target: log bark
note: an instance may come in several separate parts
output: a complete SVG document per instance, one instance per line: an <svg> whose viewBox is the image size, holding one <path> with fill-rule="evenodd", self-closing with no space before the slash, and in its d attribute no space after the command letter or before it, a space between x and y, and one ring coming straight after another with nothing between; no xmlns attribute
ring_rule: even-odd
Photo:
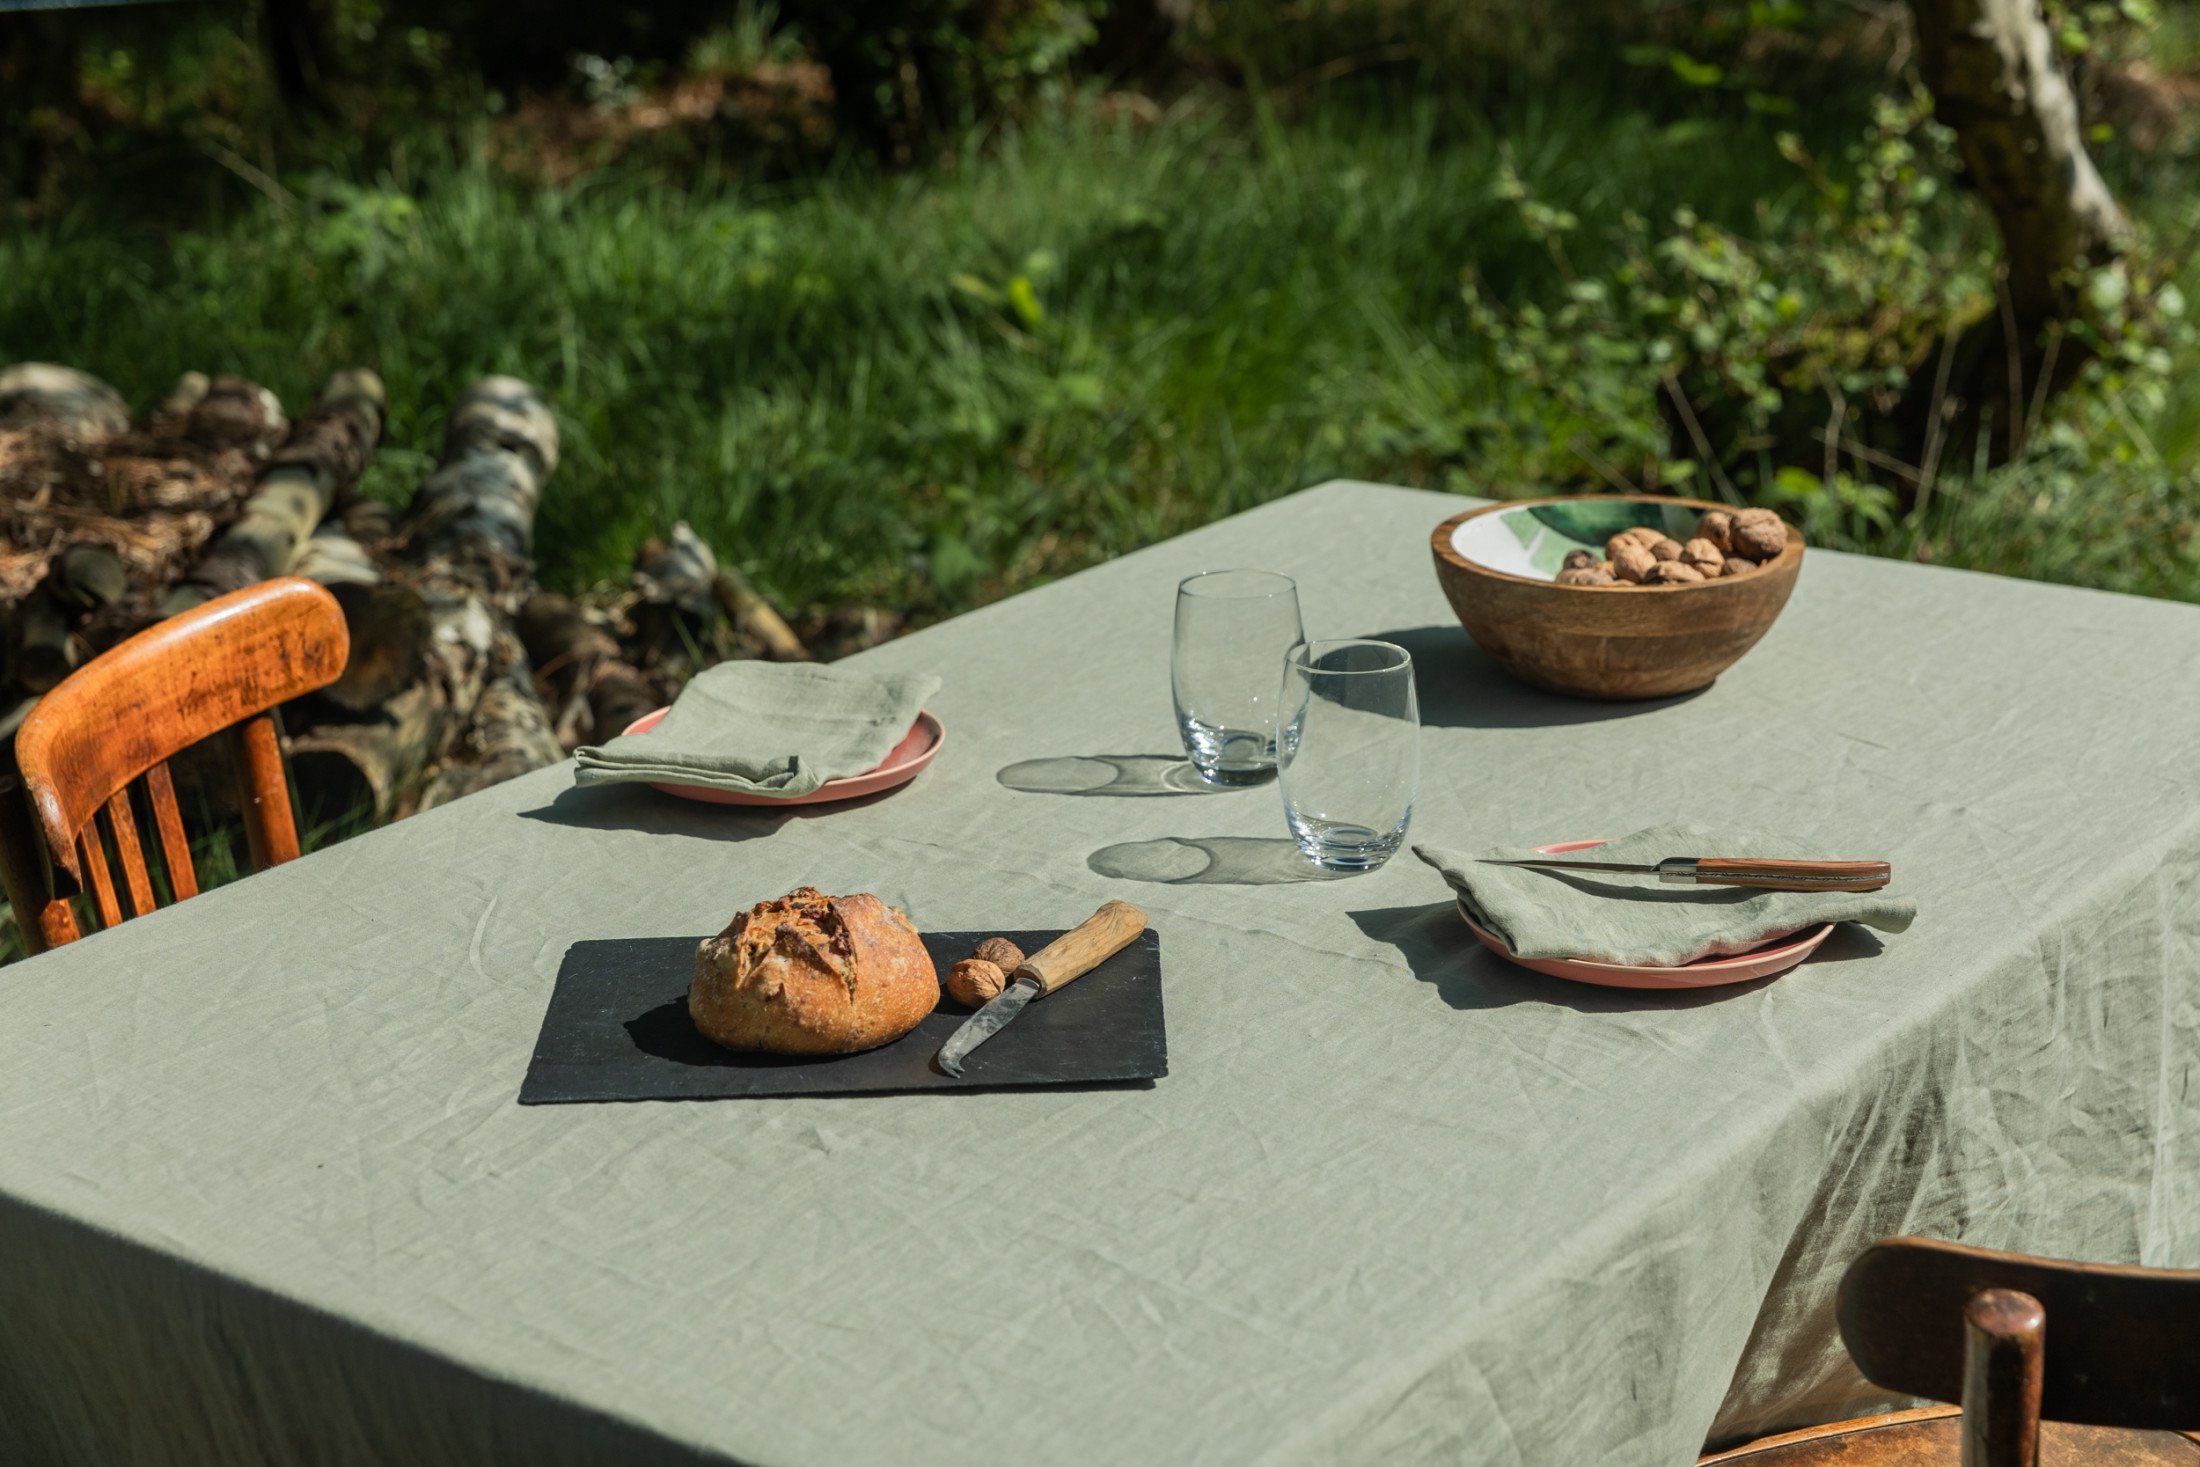
<svg viewBox="0 0 2200 1467"><path fill-rule="evenodd" d="M713 592L738 631L761 646L767 658L778 661L811 661L808 649L773 605L753 588L741 572L731 566L720 566L713 580Z"/></svg>
<svg viewBox="0 0 2200 1467"><path fill-rule="evenodd" d="M2020 326L2031 329L2080 314L2078 271L2117 254L2128 235L2128 224L2085 149L2077 101L2056 57L2056 41L2038 0L1911 0L1921 69L1940 120L1954 132L1970 179L1998 224L2007 263L2010 304Z"/></svg>
<svg viewBox="0 0 2200 1467"><path fill-rule="evenodd" d="M127 431L130 419L127 404L111 386L83 371L48 363L24 362L0 371L0 429L45 428L86 447Z"/></svg>
<svg viewBox="0 0 2200 1467"><path fill-rule="evenodd" d="M87 657L88 645L76 632L82 619L119 602L128 591L128 577L119 556L105 545L79 543L66 546L49 565L45 578L17 608L13 621L15 640L12 663L15 680L26 692L43 695L62 680Z"/></svg>
<svg viewBox="0 0 2200 1467"><path fill-rule="evenodd" d="M618 735L637 718L659 706L662 700L642 673L624 660L619 643L610 631L590 621L580 606L563 596L537 592L522 606L515 625L550 711L552 729L563 752Z"/></svg>
<svg viewBox="0 0 2200 1467"><path fill-rule="evenodd" d="M417 804L426 810L552 763L565 756L536 689L527 654L518 638L508 630L499 630L491 648L483 686L452 758L429 779Z"/></svg>
<svg viewBox="0 0 2200 1467"><path fill-rule="evenodd" d="M310 412L298 422L263 472L241 518L210 544L188 576L159 600L162 616L178 615L216 596L290 571L323 517L356 482L379 441L386 417L386 400L381 381L370 371L358 369L335 374Z"/></svg>
<svg viewBox="0 0 2200 1467"><path fill-rule="evenodd" d="M632 580L638 598L630 615L635 628L633 658L639 666L681 684L701 668L724 659L732 649L725 636L715 583L720 571L714 554L686 522L678 522L669 537L647 541L638 554Z"/></svg>
<svg viewBox="0 0 2200 1467"><path fill-rule="evenodd" d="M404 814L477 786L474 780L493 782L561 756L508 619L532 586L532 526L545 480L557 462L556 422L537 393L516 379L492 377L472 386L454 410L440 466L415 494L396 530L405 564L387 580L415 593L426 630L424 656L388 655L387 682L410 663L409 683L348 719L332 717L293 742L293 770L310 804L325 810L371 801L378 817ZM355 655L376 659L383 634L371 630ZM397 619L418 634L409 611Z"/></svg>

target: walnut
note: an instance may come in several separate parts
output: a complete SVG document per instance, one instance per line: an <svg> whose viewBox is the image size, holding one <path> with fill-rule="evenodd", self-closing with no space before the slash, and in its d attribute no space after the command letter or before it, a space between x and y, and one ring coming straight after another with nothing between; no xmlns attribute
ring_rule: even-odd
<svg viewBox="0 0 2200 1467"><path fill-rule="evenodd" d="M1786 546L1787 529L1774 512L1764 509L1745 509L1735 513L1731 539L1734 551L1749 559L1762 563L1778 556Z"/></svg>
<svg viewBox="0 0 2200 1467"><path fill-rule="evenodd" d="M1680 560L1668 560L1655 563L1644 582L1651 585L1664 585L1700 582L1707 579L1702 572Z"/></svg>
<svg viewBox="0 0 2200 1467"><path fill-rule="evenodd" d="M1730 555L1724 561L1720 569L1721 576L1734 576L1744 574L1757 568L1756 562L1738 555Z"/></svg>
<svg viewBox="0 0 2200 1467"><path fill-rule="evenodd" d="M1013 942L1001 937L993 937L979 943L972 956L993 963L1005 975L1013 974L1025 961L1025 955Z"/></svg>
<svg viewBox="0 0 2200 1467"><path fill-rule="evenodd" d="M1696 530L1696 537L1709 541L1721 551L1722 555L1732 551L1733 516L1729 512L1713 510L1703 515Z"/></svg>
<svg viewBox="0 0 2200 1467"><path fill-rule="evenodd" d="M1608 538L1606 545L1606 554L1608 559L1623 545L1640 545L1644 547L1662 537L1661 532L1646 526L1637 526L1620 532Z"/></svg>
<svg viewBox="0 0 2200 1467"><path fill-rule="evenodd" d="M1556 577L1557 584L1573 586L1608 586L1617 584L1616 576L1599 564L1562 570Z"/></svg>
<svg viewBox="0 0 2200 1467"><path fill-rule="evenodd" d="M1682 545L1669 537L1661 536L1647 546L1654 559L1663 562L1678 560L1682 553Z"/></svg>
<svg viewBox="0 0 2200 1467"><path fill-rule="evenodd" d="M1708 578L1719 575L1725 558L1717 546L1707 538L1699 537L1690 540L1684 545L1680 560L1701 572Z"/></svg>
<svg viewBox="0 0 2200 1467"><path fill-rule="evenodd" d="M973 1007L981 1006L1000 994L1007 985L1006 973L994 963L981 958L970 958L958 962L951 971L947 984L949 996L963 1004Z"/></svg>
<svg viewBox="0 0 2200 1467"><path fill-rule="evenodd" d="M1634 542L1616 543L1611 559L1613 573L1618 580L1640 584L1654 565L1659 564L1646 548Z"/></svg>

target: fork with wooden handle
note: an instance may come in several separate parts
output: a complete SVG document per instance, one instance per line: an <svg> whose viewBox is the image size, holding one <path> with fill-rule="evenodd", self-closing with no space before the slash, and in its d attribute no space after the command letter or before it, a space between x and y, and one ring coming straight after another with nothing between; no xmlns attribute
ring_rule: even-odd
<svg viewBox="0 0 2200 1467"><path fill-rule="evenodd" d="M1891 881L1891 867L1886 861L1838 861L1759 858L1673 857L1651 864L1580 861L1554 857L1482 858L1485 863L1560 870L1656 875L1665 883L1742 887L1778 891L1866 892L1882 889Z"/></svg>

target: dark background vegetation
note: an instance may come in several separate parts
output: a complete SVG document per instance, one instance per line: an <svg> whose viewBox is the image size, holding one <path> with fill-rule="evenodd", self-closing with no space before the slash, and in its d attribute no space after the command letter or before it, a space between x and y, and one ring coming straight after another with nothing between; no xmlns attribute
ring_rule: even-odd
<svg viewBox="0 0 2200 1467"><path fill-rule="evenodd" d="M542 578L571 591L623 571L640 542L682 517L791 610L862 603L934 618L1335 474L1498 494L1643 485L1778 504L1823 543L2177 597L2199 593L2200 393L2182 302L2192 288L2200 13L2191 2L2063 5L2053 15L2085 109L2089 144L2136 228L2126 262L2088 282L2087 365L2063 391L2022 391L2023 412L1923 441L1893 424L1892 405L1929 389L1949 330L1994 312L1999 243L1921 89L1907 7L1884 0L904 0L669 0L619 7L546 0L179 0L134 8L0 13L0 358L61 360L107 378L143 407L185 369L249 374L298 409L332 368L369 364L389 381L393 422L368 490L398 500L424 475L448 404L477 373L514 372L553 395L568 448L540 515Z"/></svg>

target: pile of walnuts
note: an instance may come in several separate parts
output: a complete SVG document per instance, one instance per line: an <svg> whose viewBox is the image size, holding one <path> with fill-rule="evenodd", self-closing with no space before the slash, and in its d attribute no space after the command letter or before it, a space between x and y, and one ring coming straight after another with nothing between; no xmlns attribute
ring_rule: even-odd
<svg viewBox="0 0 2200 1467"><path fill-rule="evenodd" d="M1609 538L1604 560L1587 550L1569 552L1556 579L1559 584L1590 587L1629 584L1652 586L1684 584L1749 573L1781 553L1786 543L1787 528L1772 510L1753 508L1732 511L1710 511L1702 517L1692 537L1683 543L1649 527L1633 527Z"/></svg>

